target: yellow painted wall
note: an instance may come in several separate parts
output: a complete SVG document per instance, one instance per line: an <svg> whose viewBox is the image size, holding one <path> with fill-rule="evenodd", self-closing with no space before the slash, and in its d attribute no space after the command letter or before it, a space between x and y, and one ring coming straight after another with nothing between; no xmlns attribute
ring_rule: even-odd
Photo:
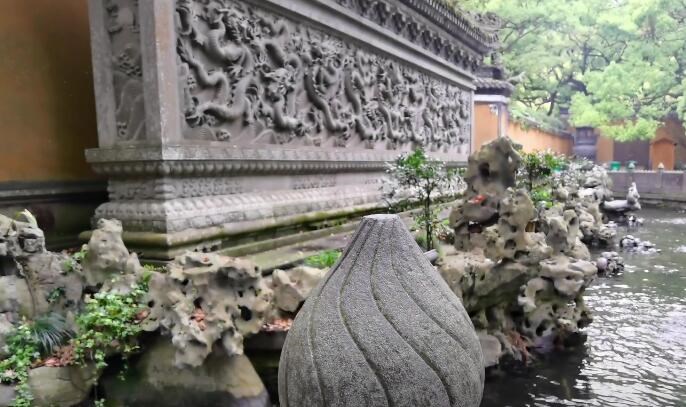
<svg viewBox="0 0 686 407"><path fill-rule="evenodd" d="M672 118L668 118L665 122L657 131L654 139L651 144L650 157L651 164L653 169L657 169L660 163L664 164L666 170L675 170L676 160L682 160L684 157L684 151L686 144L686 136L684 127L680 120Z"/></svg>
<svg viewBox="0 0 686 407"><path fill-rule="evenodd" d="M498 115L491 111L490 104L488 103L476 103L474 111L474 151L478 151L480 147L498 137Z"/></svg>
<svg viewBox="0 0 686 407"><path fill-rule="evenodd" d="M506 133L512 139L523 146L524 151L528 152L548 150L549 149L560 154L571 155L573 150L573 141L569 138L562 137L552 133L545 132L536 128L524 127L516 122L509 122Z"/></svg>
<svg viewBox="0 0 686 407"><path fill-rule="evenodd" d="M504 108L504 113L501 118L505 123L505 134L523 146L524 150L528 152L537 151L541 151L549 149L561 154L572 155L573 144L572 140L555 134L545 132L535 128L526 128L515 122L509 120L506 108ZM498 134L498 115L492 111L490 103L475 103L474 152L481 148L480 147L496 138Z"/></svg>
<svg viewBox="0 0 686 407"><path fill-rule="evenodd" d="M596 161L601 164L609 162L614 161L614 141L607 137L601 135L598 138L596 146L597 152Z"/></svg>
<svg viewBox="0 0 686 407"><path fill-rule="evenodd" d="M87 0L0 0L0 142L0 181L74 180L94 177L84 160L84 149L97 146L97 135L90 51Z"/></svg>
<svg viewBox="0 0 686 407"><path fill-rule="evenodd" d="M651 144L650 151L650 160L653 170L657 170L661 162L664 166L664 170L674 170L675 166L675 143L668 139L661 139Z"/></svg>

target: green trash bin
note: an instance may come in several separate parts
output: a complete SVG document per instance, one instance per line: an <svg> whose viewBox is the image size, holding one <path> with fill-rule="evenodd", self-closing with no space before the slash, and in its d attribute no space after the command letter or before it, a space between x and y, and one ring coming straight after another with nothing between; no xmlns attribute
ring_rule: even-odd
<svg viewBox="0 0 686 407"><path fill-rule="evenodd" d="M613 171L619 171L621 168L621 162L615 161L611 161L610 164L610 170Z"/></svg>

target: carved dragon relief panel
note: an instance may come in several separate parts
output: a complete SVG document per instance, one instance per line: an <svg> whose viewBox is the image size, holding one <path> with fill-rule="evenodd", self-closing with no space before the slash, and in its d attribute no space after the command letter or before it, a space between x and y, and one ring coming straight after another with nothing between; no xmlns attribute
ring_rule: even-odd
<svg viewBox="0 0 686 407"><path fill-rule="evenodd" d="M145 108L144 103L140 35L138 12L138 0L105 0L106 19L105 24L111 44L112 58L113 83L115 95L117 140L122 141L130 141L141 140L145 138Z"/></svg>
<svg viewBox="0 0 686 407"><path fill-rule="evenodd" d="M351 43L235 0L176 0L177 48L179 68L179 87L183 100L184 137L195 140L222 141L239 146L286 144L290 147L304 146L345 147L356 149L391 149L408 148L411 144L424 146L433 151L462 153L467 151L471 132L471 92L441 81L398 62L363 50Z"/></svg>

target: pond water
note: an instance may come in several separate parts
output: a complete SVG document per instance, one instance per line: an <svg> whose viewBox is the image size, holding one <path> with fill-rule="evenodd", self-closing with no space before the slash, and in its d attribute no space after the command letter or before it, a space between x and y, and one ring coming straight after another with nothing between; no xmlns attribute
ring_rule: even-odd
<svg viewBox="0 0 686 407"><path fill-rule="evenodd" d="M594 321L586 330L589 339L583 347L564 354L540 359L528 368L491 377L487 380L482 407L571 406L633 407L686 406L686 213L674 211L648 209L639 214L647 220L643 228L629 232L643 240L651 240L663 253L651 255L623 254L627 268L622 276L610 278L601 278L587 291L586 300L594 315ZM626 230L620 230L620 235L627 234Z"/></svg>

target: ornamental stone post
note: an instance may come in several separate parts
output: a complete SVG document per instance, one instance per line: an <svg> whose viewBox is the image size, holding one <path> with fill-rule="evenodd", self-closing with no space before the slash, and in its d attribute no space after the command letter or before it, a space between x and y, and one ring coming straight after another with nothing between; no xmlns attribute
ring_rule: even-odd
<svg viewBox="0 0 686 407"><path fill-rule="evenodd" d="M312 293L297 316L284 344L279 365L279 398L281 407L317 407L447 406L479 407L484 385L484 363L480 343L470 319L461 302L426 258L403 223L397 215L375 215L364 218L343 256Z"/></svg>
<svg viewBox="0 0 686 407"><path fill-rule="evenodd" d="M368 212L382 206L378 187L387 161L420 145L453 167L463 163L470 152L475 69L496 42L496 36L471 17L455 13L438 2L426 0L89 0L100 148L86 151L87 161L109 180L109 201L98 208L94 218L117 218L123 222L127 246L151 259L167 260L186 250L216 250L278 235L287 228Z"/></svg>

